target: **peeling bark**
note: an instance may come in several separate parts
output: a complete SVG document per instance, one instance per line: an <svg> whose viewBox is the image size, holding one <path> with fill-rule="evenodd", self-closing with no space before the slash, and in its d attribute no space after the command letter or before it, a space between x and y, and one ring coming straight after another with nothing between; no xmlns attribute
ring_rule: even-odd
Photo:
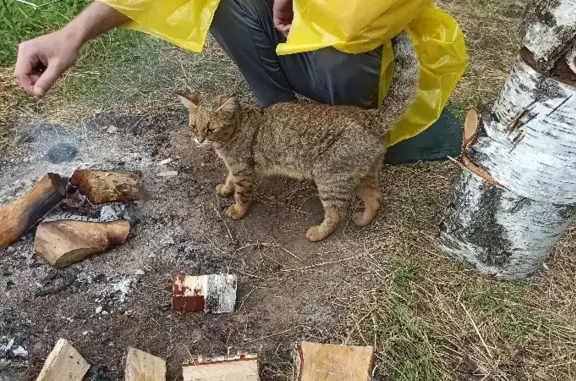
<svg viewBox="0 0 576 381"><path fill-rule="evenodd" d="M576 0L535 0L528 8L525 20L525 45L512 69L501 93L491 110L480 114L471 109L466 121L462 155L460 161L464 170L456 184L452 202L441 225L440 242L446 251L458 258L471 264L480 271L500 279L522 279L533 273L541 266L576 214L576 73L570 68L575 66Z"/></svg>
<svg viewBox="0 0 576 381"><path fill-rule="evenodd" d="M446 218L441 225L441 243L448 252L461 260L469 263L481 272L499 279L511 280L524 278L536 271L548 257L550 250L562 237L564 232L576 214L576 205L565 205L534 201L507 190L499 189L489 184L483 178L464 170L460 177Z"/></svg>

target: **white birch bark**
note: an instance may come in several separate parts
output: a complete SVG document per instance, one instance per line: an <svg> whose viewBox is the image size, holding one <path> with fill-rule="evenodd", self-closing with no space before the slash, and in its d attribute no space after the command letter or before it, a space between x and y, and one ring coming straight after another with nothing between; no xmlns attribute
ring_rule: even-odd
<svg viewBox="0 0 576 381"><path fill-rule="evenodd" d="M482 113L477 120L469 120L461 160L464 169L455 187L453 200L441 225L440 242L444 249L458 258L471 264L481 272L503 279L522 279L535 272L547 258L552 248L560 239L576 213L576 77L570 68L574 66L574 38L576 34L576 0L533 1L527 12L525 22L525 46L511 72L498 99L490 111Z"/></svg>

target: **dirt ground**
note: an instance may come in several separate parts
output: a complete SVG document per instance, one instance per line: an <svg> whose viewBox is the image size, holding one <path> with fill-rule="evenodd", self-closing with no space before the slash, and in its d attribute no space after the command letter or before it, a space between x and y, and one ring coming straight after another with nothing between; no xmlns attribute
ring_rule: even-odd
<svg viewBox="0 0 576 381"><path fill-rule="evenodd" d="M32 234L28 235L0 255L1 293L0 332L30 352L27 359L11 361L6 373L0 371L0 381L33 380L56 339L63 337L69 339L93 366L91 380L122 380L123 358L126 347L131 345L168 359L170 380L180 380L180 365L193 355L219 355L241 351L257 352L274 366L264 367L263 380L279 379L281 373L289 375L292 345L301 338L323 341L337 339L343 313L351 296L372 284L362 282L363 274L368 272L361 248L369 234L349 225L324 243L312 244L305 239L306 228L322 219L322 209L312 186L282 179L268 180L258 188L257 199L248 216L239 222L230 221L222 211L229 202L214 195L214 186L226 176L223 166L211 150L194 147L188 134L183 110L164 115L123 117L102 113L76 126L58 126L43 124L24 124L18 127L24 135L23 143L2 166L0 198L4 203L30 187L33 182L47 172L69 175L78 167L142 171L152 198L142 210L141 220L124 245L64 270L54 270L33 253ZM230 271L239 275L238 310L232 315L212 315L171 312L169 308L171 277L177 274L204 274ZM49 149L64 142L78 148L78 155L71 163L50 164L47 154ZM158 172L177 169L179 176L172 178L157 177ZM166 167L157 164L164 158L176 159ZM110 124L119 128L113 135L105 131ZM288 369L275 369L284 362Z"/></svg>
<svg viewBox="0 0 576 381"><path fill-rule="evenodd" d="M326 241L315 245L305 239L306 228L321 221L322 212L315 190L310 184L274 178L261 183L249 214L241 221L229 221L223 212L230 201L215 196L214 186L225 178L224 168L212 151L195 147L186 128L186 114L173 93L186 88L208 94L235 92L246 102L252 98L237 69L211 40L201 56L158 44L133 56L124 51L124 62L111 70L94 65L73 70L41 103L25 97L12 79L12 68L0 68L0 154L0 190L0 206L14 199L48 171L70 176L77 167L142 171L151 199L142 210L126 244L63 270L55 270L33 253L33 237L30 233L8 249L0 250L0 381L33 380L58 337L70 340L93 367L84 381L122 381L126 347L132 345L168 360L170 381L181 380L180 365L195 355L222 355L239 351L257 352L261 357L262 381L294 381L292 346L301 339L376 346L375 381L451 380L490 381L563 380L576 379L576 305L574 282L576 271L576 226L572 226L541 272L525 282L494 282L441 252L436 245L437 226L459 168L449 162L384 167L381 179L386 202L375 223L361 230L349 223ZM499 91L518 48L517 28L524 0L442 0L441 5L455 15L466 33L471 65L452 97L454 111L461 112L471 105L490 103ZM220 316L170 312L171 277L177 274L202 274L223 271L239 275L238 301L235 314ZM77 147L78 155L70 162L52 164L47 151L64 143ZM166 178L157 174L176 169L178 176ZM160 160L174 158L174 162L161 167ZM106 131L111 124L119 129L112 134ZM94 58L87 53L84 64Z"/></svg>

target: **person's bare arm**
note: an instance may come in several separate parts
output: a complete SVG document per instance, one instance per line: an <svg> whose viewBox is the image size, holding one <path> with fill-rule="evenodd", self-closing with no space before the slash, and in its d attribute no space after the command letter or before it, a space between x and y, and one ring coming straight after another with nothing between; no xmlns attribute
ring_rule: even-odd
<svg viewBox="0 0 576 381"><path fill-rule="evenodd" d="M95 1L84 9L82 13L61 29L55 32L21 43L19 47L15 75L20 83L27 92L41 98L52 86L61 75L73 65L81 48L87 41L128 22L129 18L103 3Z"/></svg>

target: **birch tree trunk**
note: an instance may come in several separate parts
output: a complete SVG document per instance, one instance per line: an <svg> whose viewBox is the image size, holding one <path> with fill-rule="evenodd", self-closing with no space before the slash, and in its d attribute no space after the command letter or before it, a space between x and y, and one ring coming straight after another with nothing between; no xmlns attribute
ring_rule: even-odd
<svg viewBox="0 0 576 381"><path fill-rule="evenodd" d="M536 0L529 5L524 20L524 45L497 100L491 109L484 112L470 111L466 120L463 147L460 159L463 169L455 187L452 201L440 226L440 243L450 254L472 265L481 272L499 279L511 280L524 278L535 272L548 257L552 248L561 238L576 213L576 0Z"/></svg>

